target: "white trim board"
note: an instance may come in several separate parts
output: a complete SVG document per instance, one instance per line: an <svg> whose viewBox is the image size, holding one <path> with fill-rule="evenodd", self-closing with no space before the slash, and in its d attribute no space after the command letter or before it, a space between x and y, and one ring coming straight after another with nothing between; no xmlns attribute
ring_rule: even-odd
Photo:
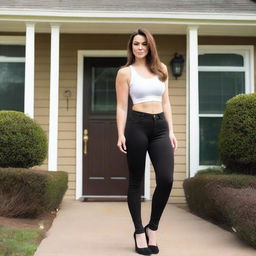
<svg viewBox="0 0 256 256"><path fill-rule="evenodd" d="M16 45L25 45L26 43L26 37L24 36L0 36L0 44Z"/></svg>
<svg viewBox="0 0 256 256"><path fill-rule="evenodd" d="M204 12L206 13L198 12L156 12L148 11L144 12L138 11L115 11L117 12L109 11L92 11L84 10L86 11L72 10L67 11L63 10L50 10L29 9L9 8L1 8L0 15L8 16L8 18L13 17L25 16L34 18L39 17L51 18L54 17L61 17L74 18L72 17L81 18L139 18L146 19L144 18L163 19L181 19L204 20L220 20L243 21L255 21L256 17L254 13L249 14L233 13L218 13Z"/></svg>
<svg viewBox="0 0 256 256"><path fill-rule="evenodd" d="M84 58L89 57L127 57L127 50L78 50L77 69L77 94L76 117L76 199L78 200L85 197L82 192L83 190L83 142L82 144L83 138L83 97L84 63ZM147 154L146 162L144 183L145 181L144 192L144 199L150 199L150 162ZM115 196L118 198L119 196Z"/></svg>

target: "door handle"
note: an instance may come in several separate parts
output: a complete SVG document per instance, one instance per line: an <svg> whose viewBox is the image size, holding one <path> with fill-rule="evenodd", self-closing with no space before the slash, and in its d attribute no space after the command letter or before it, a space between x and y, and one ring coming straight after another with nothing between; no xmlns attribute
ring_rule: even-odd
<svg viewBox="0 0 256 256"><path fill-rule="evenodd" d="M88 136L88 130L86 129L84 129L83 137L84 143L84 153L86 156L87 152L87 145L89 137Z"/></svg>

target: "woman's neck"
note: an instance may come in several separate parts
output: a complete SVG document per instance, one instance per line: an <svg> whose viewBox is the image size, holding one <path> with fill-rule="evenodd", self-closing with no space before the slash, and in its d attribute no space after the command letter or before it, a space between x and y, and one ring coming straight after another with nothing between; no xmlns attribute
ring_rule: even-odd
<svg viewBox="0 0 256 256"><path fill-rule="evenodd" d="M142 59L136 58L134 64L137 66L142 66L146 65L146 60L147 59L143 58Z"/></svg>

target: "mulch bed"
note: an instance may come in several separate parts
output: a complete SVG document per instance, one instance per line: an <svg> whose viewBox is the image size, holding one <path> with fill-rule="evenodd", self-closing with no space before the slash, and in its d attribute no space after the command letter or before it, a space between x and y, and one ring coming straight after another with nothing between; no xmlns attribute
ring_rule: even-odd
<svg viewBox="0 0 256 256"><path fill-rule="evenodd" d="M37 229L41 226L43 225L44 229L44 234L48 231L51 226L53 221L56 216L56 212L54 210L53 212L45 213L41 215L34 219L26 218L14 218L4 217L0 216L0 225L1 225L7 228L22 229Z"/></svg>

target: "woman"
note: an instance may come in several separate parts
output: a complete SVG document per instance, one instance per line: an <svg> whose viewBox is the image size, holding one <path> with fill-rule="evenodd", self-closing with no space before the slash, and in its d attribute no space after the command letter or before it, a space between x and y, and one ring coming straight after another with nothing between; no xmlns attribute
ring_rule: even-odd
<svg viewBox="0 0 256 256"><path fill-rule="evenodd" d="M156 231L158 228L159 221L167 202L172 188L173 180L173 152L177 147L177 141L173 132L172 116L168 92L168 72L166 67L159 59L154 38L148 30L144 29L137 29L130 37L128 44L128 56L126 65L118 70L116 81L117 108L116 112L118 135L118 140L117 145L121 152L127 154L127 158L129 170L128 203L129 210L135 227L134 238L136 252L144 255L157 254L159 251L156 240ZM140 199L141 191L141 185L143 181L145 166L145 160L147 150L154 168L156 176L156 187L152 199L151 217L148 225L143 228L141 217L141 203ZM128 106L128 97L130 95L133 103L131 114L127 120Z"/></svg>

